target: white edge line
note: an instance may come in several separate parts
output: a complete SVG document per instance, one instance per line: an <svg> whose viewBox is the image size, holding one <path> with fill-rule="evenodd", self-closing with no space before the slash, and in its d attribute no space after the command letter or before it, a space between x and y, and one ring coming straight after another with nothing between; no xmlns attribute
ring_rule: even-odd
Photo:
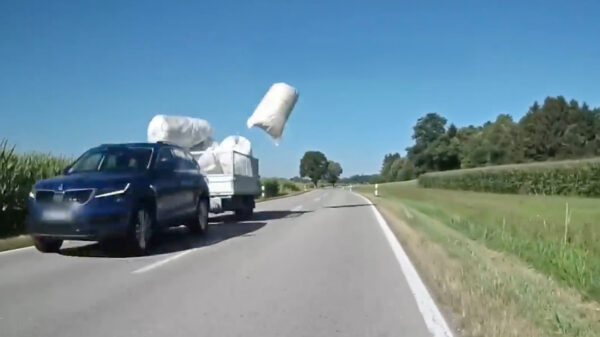
<svg viewBox="0 0 600 337"><path fill-rule="evenodd" d="M292 212L296 212L302 210L303 206L302 205L298 205L300 206L297 206L291 209Z"/></svg>
<svg viewBox="0 0 600 337"><path fill-rule="evenodd" d="M32 249L35 247L32 245L30 246L29 246L13 249L0 252L0 255L7 255L9 254L18 252Z"/></svg>
<svg viewBox="0 0 600 337"><path fill-rule="evenodd" d="M453 337L453 334L443 316L428 291L415 268L402 247L396 237L383 217L370 200L360 194L354 193L370 204L374 214L387 240L390 245L406 279L411 291L415 298L418 308L422 315L429 331L436 337Z"/></svg>
<svg viewBox="0 0 600 337"><path fill-rule="evenodd" d="M196 249L194 248L195 249L190 249L168 257L164 259L158 261L145 266L132 272L132 274L137 274L146 272L161 266L167 263L177 259L186 255L194 251Z"/></svg>

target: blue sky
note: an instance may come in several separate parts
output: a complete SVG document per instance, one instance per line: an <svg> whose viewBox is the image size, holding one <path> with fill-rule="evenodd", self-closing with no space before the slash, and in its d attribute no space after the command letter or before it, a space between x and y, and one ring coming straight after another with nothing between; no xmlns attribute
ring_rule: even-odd
<svg viewBox="0 0 600 337"><path fill-rule="evenodd" d="M600 19L600 4L589 1L439 1L235 1L163 1L5 1L0 2L0 138L6 138L21 151L36 151L75 155L102 142L145 141L147 124L156 113L187 115L206 119L215 127L217 140L233 133L248 137L253 143L255 155L260 159L262 176L297 176L300 156L307 150L320 150L343 165L345 175L378 172L384 153L402 151L411 144L412 127L417 118L428 112L438 112L459 126L481 123L505 112L519 119L534 100L559 94L600 106ZM268 87L281 80L299 88L300 99L290 118L280 145L276 146L260 129L246 129L245 122Z"/></svg>

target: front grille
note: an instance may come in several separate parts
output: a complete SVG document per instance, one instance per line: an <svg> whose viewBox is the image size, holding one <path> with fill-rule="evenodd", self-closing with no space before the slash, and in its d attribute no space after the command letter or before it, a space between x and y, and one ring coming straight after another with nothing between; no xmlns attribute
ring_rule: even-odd
<svg viewBox="0 0 600 337"><path fill-rule="evenodd" d="M83 190L76 190L66 191L64 194L63 201L66 202L76 202L82 204L88 201L90 198L92 194L93 190L91 189L85 189Z"/></svg>
<svg viewBox="0 0 600 337"><path fill-rule="evenodd" d="M36 194L36 201L41 202L53 202L54 192L52 191L37 191Z"/></svg>
<svg viewBox="0 0 600 337"><path fill-rule="evenodd" d="M91 198L93 190L91 189L82 189L78 190L69 190L62 192L57 192L44 190L36 192L36 201L42 203L77 203L82 204L87 202Z"/></svg>

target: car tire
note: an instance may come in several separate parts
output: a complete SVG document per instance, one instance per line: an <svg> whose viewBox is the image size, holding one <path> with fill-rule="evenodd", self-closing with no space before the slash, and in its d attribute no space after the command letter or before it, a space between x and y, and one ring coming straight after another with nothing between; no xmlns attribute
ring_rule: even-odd
<svg viewBox="0 0 600 337"><path fill-rule="evenodd" d="M205 233L208 227L209 206L209 202L208 198L200 198L198 202L195 218L188 225L189 230L193 233L200 234Z"/></svg>
<svg viewBox="0 0 600 337"><path fill-rule="evenodd" d="M59 252L63 242L63 240L59 239L48 238L44 237L39 237L35 236L33 237L34 245L38 251L45 253L54 253Z"/></svg>
<svg viewBox="0 0 600 337"><path fill-rule="evenodd" d="M134 215L131 226L130 239L130 243L132 247L137 255L146 255L150 247L155 223L153 215L146 207L140 207Z"/></svg>

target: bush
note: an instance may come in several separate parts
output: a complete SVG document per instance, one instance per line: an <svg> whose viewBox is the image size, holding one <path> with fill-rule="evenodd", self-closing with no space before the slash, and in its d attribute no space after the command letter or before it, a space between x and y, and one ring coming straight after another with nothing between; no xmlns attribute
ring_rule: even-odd
<svg viewBox="0 0 600 337"><path fill-rule="evenodd" d="M291 192L295 192L300 191L300 189L295 183L288 181L284 181L282 184L281 189L285 191Z"/></svg>
<svg viewBox="0 0 600 337"><path fill-rule="evenodd" d="M593 159L509 165L431 173L421 175L418 180L420 186L430 188L438 188L479 191L484 192L523 194L560 195L575 195L587 197L600 197L600 158Z"/></svg>
<svg viewBox="0 0 600 337"><path fill-rule="evenodd" d="M267 197L271 197L279 195L279 182L275 179L267 179L263 182L263 186L265 187L265 196Z"/></svg>
<svg viewBox="0 0 600 337"><path fill-rule="evenodd" d="M36 180L50 177L58 175L69 162L67 159L55 157L44 154L16 154L13 147L9 147L6 139L0 142L0 237L10 235L21 234L24 230L24 221L26 212L27 200L28 194Z"/></svg>

